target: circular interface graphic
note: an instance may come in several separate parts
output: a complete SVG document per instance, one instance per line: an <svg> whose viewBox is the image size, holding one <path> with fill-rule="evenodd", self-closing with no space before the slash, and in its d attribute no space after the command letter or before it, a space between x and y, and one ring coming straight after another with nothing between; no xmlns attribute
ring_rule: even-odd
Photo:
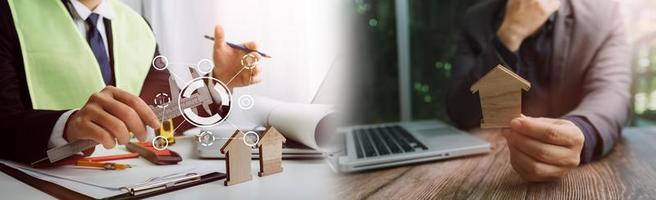
<svg viewBox="0 0 656 200"><path fill-rule="evenodd" d="M251 69L253 69L258 64L259 60L256 52L253 52L246 54L241 58L240 62L242 66L243 67L250 70Z"/></svg>
<svg viewBox="0 0 656 200"><path fill-rule="evenodd" d="M203 146L211 146L215 140L215 136L214 135L211 131L203 130L202 130L198 136L197 138L199 143Z"/></svg>
<svg viewBox="0 0 656 200"><path fill-rule="evenodd" d="M205 74L210 73L213 69L213 62L207 59L203 59L198 62L196 67L199 72L203 74Z"/></svg>
<svg viewBox="0 0 656 200"><path fill-rule="evenodd" d="M180 90L178 101L178 108L184 119L191 124L198 127L210 127L215 126L224 121L229 116L232 105L232 96L229 89L224 83L217 79L212 77L203 76L191 80ZM211 116L202 116L194 112L195 108L201 105L208 108L210 104L218 105L218 112L214 113L207 113Z"/></svg>
<svg viewBox="0 0 656 200"><path fill-rule="evenodd" d="M168 66L168 61L167 57L160 55L154 58L152 62L152 66L157 70L162 71L160 70L165 70Z"/></svg>
<svg viewBox="0 0 656 200"><path fill-rule="evenodd" d="M251 147L256 146L259 141L259 136L256 132L252 131L247 131L244 136L243 139L244 144Z"/></svg>
<svg viewBox="0 0 656 200"><path fill-rule="evenodd" d="M159 93L155 96L154 100L154 104L159 108L166 108L169 104L171 100L170 96L166 93Z"/></svg>
<svg viewBox="0 0 656 200"><path fill-rule="evenodd" d="M253 107L254 105L254 100L252 96L250 95L243 95L238 98L238 104L241 109L246 110L247 110Z"/></svg>
<svg viewBox="0 0 656 200"><path fill-rule="evenodd" d="M169 144L167 139L162 136L157 136L152 140L152 144L153 148L154 148L159 151L166 150Z"/></svg>

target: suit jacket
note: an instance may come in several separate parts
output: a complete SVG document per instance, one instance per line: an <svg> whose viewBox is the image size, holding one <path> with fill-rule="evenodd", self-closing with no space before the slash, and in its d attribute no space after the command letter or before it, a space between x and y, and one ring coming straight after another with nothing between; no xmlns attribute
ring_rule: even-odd
<svg viewBox="0 0 656 200"><path fill-rule="evenodd" d="M25 76L21 49L10 9L6 0L0 0L0 159L7 159L27 163L35 161L46 156L49 139L54 125L57 120L64 111L58 110L34 110L32 107ZM169 91L168 72L155 70L151 68L145 80L140 97L148 102L152 102L152 100L157 93ZM107 33L110 56L112 51L112 35ZM107 32L111 34L111 24L105 20ZM110 57L110 65L114 64L112 55ZM190 128L187 126L178 130ZM159 54L157 49L154 56ZM66 48L64 47L52 47L56 48Z"/></svg>
<svg viewBox="0 0 656 200"><path fill-rule="evenodd" d="M630 57L630 49L617 2L606 0L563 0L555 21L551 70L551 85L547 92L549 98L540 100L524 101L523 108L538 107L542 109L522 109L526 110L538 110L533 113L523 113L532 116L537 116L557 118L565 116L579 116L588 120L597 131L601 146L599 153L604 154L610 151L620 136L622 127L626 122L629 112L631 76ZM461 128L471 128L479 126L481 117L479 96L470 92L469 87L493 67L504 62L492 43L503 17L506 0L489 0L474 6L467 11L464 26L458 42L458 48L453 63L453 72L447 97L448 115Z"/></svg>

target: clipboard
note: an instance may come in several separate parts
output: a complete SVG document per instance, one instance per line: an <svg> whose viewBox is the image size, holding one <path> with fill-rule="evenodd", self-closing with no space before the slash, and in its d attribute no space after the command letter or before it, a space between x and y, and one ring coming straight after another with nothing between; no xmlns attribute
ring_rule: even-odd
<svg viewBox="0 0 656 200"><path fill-rule="evenodd" d="M103 199L141 199L175 191L194 186L220 180L226 178L226 174L218 172L213 172L208 174L197 176L189 176L189 179L176 179L180 177L172 178L170 182L161 181L154 185L141 184L142 188L136 188L145 190L137 190L134 188L130 188L126 187L126 193L110 197ZM0 163L0 170L20 181L46 193L58 199L95 199L86 195L66 188L57 184L33 177L17 169L11 167L4 164Z"/></svg>

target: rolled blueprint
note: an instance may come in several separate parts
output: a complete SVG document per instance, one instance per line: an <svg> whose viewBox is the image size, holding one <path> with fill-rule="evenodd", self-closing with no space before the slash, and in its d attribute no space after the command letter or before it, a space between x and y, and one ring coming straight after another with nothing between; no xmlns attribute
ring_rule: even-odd
<svg viewBox="0 0 656 200"><path fill-rule="evenodd" d="M253 107L247 113L249 119L256 123L268 126L273 126L283 134L287 138L301 143L309 147L319 150L323 140L334 131L334 123L335 109L332 105L318 104L287 103L269 98L257 96Z"/></svg>

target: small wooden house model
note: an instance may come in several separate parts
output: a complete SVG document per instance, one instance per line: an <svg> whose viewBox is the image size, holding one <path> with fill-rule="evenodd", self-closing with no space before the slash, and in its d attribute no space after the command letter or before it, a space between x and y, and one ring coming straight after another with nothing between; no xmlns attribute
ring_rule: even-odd
<svg viewBox="0 0 656 200"><path fill-rule="evenodd" d="M245 134L238 129L223 146L220 150L221 154L225 154L226 170L227 177L224 183L226 187L227 186L245 182L252 180L250 163L251 165L251 147L246 144L243 139Z"/></svg>
<svg viewBox="0 0 656 200"><path fill-rule="evenodd" d="M510 70L500 65L498 65L470 87L472 93L479 93L482 115L481 128L500 128L509 127L511 120L521 116L522 99L521 95L523 90L528 91L532 85L528 81L522 78Z"/></svg>
<svg viewBox="0 0 656 200"><path fill-rule="evenodd" d="M260 170L258 174L260 177L281 172L282 172L282 144L286 142L286 138L277 130L273 127L269 127L264 134L260 140L257 145L259 149L260 158L259 159L260 166Z"/></svg>

